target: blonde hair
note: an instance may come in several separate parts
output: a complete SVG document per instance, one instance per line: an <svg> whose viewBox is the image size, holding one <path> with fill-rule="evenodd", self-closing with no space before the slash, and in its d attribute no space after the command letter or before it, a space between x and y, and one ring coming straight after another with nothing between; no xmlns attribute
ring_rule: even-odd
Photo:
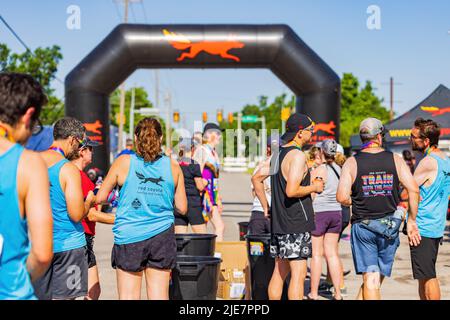
<svg viewBox="0 0 450 320"><path fill-rule="evenodd" d="M161 152L161 144L162 130L161 125L157 119L153 118L143 118L137 125L135 130L136 142L136 154L144 159L144 161L149 162L154 161Z"/></svg>
<svg viewBox="0 0 450 320"><path fill-rule="evenodd" d="M336 164L337 164L341 167L342 167L347 159L345 155L339 152L337 152L335 156L335 160Z"/></svg>

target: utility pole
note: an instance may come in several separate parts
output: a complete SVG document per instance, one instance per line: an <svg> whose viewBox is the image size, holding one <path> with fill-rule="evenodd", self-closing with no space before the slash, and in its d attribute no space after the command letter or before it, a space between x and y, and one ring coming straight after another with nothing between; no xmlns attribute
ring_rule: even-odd
<svg viewBox="0 0 450 320"><path fill-rule="evenodd" d="M390 107L390 121L393 121L394 117L394 102L401 102L399 101L394 101L394 86L396 85L400 85L403 83L395 83L393 77L390 77L390 79L389 83L382 83L382 85L389 85L390 89L390 103L389 101Z"/></svg>
<svg viewBox="0 0 450 320"><path fill-rule="evenodd" d="M242 154L242 124L241 126L242 120L242 114L240 111L238 114L238 121L237 128L238 126L237 147L237 157L240 158Z"/></svg>
<svg viewBox="0 0 450 320"><path fill-rule="evenodd" d="M123 147L124 126L125 110L125 99L126 95L125 86L125 81L121 84L120 89L120 96L121 94L120 101L119 115L118 144L118 152L122 151ZM130 2L139 2L142 0L114 0L116 1L123 2L124 6L124 23L128 23L128 10Z"/></svg>
<svg viewBox="0 0 450 320"><path fill-rule="evenodd" d="M392 121L394 117L394 107L393 103L394 89L394 81L392 76L390 79L390 121Z"/></svg>
<svg viewBox="0 0 450 320"><path fill-rule="evenodd" d="M166 148L171 148L171 138L170 134L171 130L171 95L169 91L166 95L165 99L167 111L166 118Z"/></svg>
<svg viewBox="0 0 450 320"><path fill-rule="evenodd" d="M267 143L267 136L266 121L265 116L262 116L261 119L262 128L261 129L261 136L260 134L261 140L261 160L263 160L264 159L266 155Z"/></svg>
<svg viewBox="0 0 450 320"><path fill-rule="evenodd" d="M130 108L129 125L129 138L133 140L134 140L134 121L135 103L135 87L133 87L132 90L131 104Z"/></svg>

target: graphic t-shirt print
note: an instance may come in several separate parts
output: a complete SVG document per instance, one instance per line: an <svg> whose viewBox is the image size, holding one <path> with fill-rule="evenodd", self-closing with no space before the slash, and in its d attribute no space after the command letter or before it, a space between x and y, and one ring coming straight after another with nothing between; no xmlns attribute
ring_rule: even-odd
<svg viewBox="0 0 450 320"><path fill-rule="evenodd" d="M368 198L373 197L383 196L384 197L388 196L392 196L392 194L394 183L394 174L388 173L382 171L380 172L370 172L369 174L361 176L363 184L363 189L364 197Z"/></svg>

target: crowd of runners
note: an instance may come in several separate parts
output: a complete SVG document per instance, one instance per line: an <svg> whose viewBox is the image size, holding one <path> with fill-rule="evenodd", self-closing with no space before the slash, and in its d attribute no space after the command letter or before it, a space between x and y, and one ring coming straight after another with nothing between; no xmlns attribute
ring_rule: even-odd
<svg viewBox="0 0 450 320"><path fill-rule="evenodd" d="M101 292L99 276L93 247L96 223L112 224L114 239L110 263L116 271L119 299L140 299L142 279L145 275L147 299L168 299L170 274L176 263L176 246L175 233L186 233L189 225L194 233L206 233L206 223L211 222L219 242L223 240L225 226L222 216L223 205L219 190L220 161L216 148L220 142L222 131L218 125L207 123L202 132L180 142L178 156L162 152L163 133L160 122L153 118L145 118L138 123L134 132L134 140L127 141L127 147L115 160L104 178L98 179L98 174L84 170L89 166L98 143L90 140L82 123L77 119L66 117L56 121L53 127L53 143L48 150L38 153L27 150L23 147L31 135L43 131L39 116L47 100L42 88L31 76L17 73L0 73L0 198L3 205L0 217L0 299L98 299ZM351 248L356 272L364 277L358 299L380 299L380 287L385 277L390 276L399 240L400 225L405 219L411 254L413 277L419 281L420 299L440 299L440 292L435 265L445 226L450 187L450 160L438 147L440 131L439 125L431 120L417 119L411 133L412 149L425 154L421 161L411 166L401 157L383 149L384 127L379 120L370 117L360 124L360 134L363 144L360 152L346 160L342 148L333 140L327 140L305 153L314 132L314 122L306 115L295 113L287 121L285 134L280 137L268 137L267 159L258 165L251 179L255 197L249 227L251 234L271 234L270 252L275 259L275 267L268 290L270 299L280 299L286 278L290 274L288 297L293 300L318 299L323 257L327 263L328 277L334 288L334 299L341 300L345 291L344 272L338 248L343 231L351 221ZM304 298L304 284L308 270L307 261L310 257L311 291ZM103 208L112 203L117 207L113 213Z"/></svg>
<svg viewBox="0 0 450 320"><path fill-rule="evenodd" d="M356 273L362 275L362 284L356 299L372 300L381 299L380 288L385 277L390 277L396 252L400 244L399 236L401 224L405 221L404 230L409 240L413 278L418 280L419 296L425 300L440 300L440 288L436 273L436 263L439 246L442 242L445 229L450 192L450 159L439 148L440 127L436 122L419 118L414 123L410 139L412 149L423 155L421 161L412 165L411 157L407 157L408 164L398 155L384 149L383 144L386 131L380 120L371 117L361 122L359 132L363 144L360 151L350 158L346 159L335 140L326 140L309 150L308 155L302 150L311 141L315 123L308 116L297 113L288 118L286 132L281 138L279 150L258 166L252 177L253 188L256 196L250 224L251 232L271 232L270 251L275 260L275 267L268 289L269 299L280 299L286 277L290 274L288 297L293 300L304 299L304 283L307 276L307 260L311 258L310 268L311 290L305 299L314 300L318 299L323 256L327 262L328 275L334 289L333 299L342 300L342 291L346 290L343 278L344 272L338 251L338 244L342 233L351 219L351 248Z"/></svg>

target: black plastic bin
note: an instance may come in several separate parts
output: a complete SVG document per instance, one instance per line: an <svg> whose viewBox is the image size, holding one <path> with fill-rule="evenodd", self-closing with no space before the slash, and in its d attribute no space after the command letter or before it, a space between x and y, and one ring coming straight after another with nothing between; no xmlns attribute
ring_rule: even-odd
<svg viewBox="0 0 450 320"><path fill-rule="evenodd" d="M250 271L251 291L252 300L268 300L268 288L273 272L275 265L275 259L270 256L270 234L263 234L253 235L249 234L245 237L247 244L247 251L249 262ZM286 301L289 280L290 276L287 277L283 290L282 299Z"/></svg>
<svg viewBox="0 0 450 320"><path fill-rule="evenodd" d="M240 222L238 223L239 227L239 237L240 241L245 241L245 236L247 235L248 231L249 222Z"/></svg>
<svg viewBox="0 0 450 320"><path fill-rule="evenodd" d="M176 266L172 271L171 281L169 291L169 296L171 300L216 300L220 270L221 259L214 257L177 256L177 261Z"/></svg>
<svg viewBox="0 0 450 320"><path fill-rule="evenodd" d="M215 250L215 243L217 235L213 234L176 234L177 250L177 254L184 256L200 256L205 257L210 256L214 256Z"/></svg>

